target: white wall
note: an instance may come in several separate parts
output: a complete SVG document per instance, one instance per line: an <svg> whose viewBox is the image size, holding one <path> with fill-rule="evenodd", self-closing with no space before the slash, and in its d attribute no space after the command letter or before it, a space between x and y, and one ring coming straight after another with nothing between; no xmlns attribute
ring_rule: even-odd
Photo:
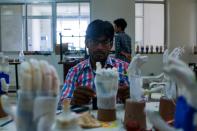
<svg viewBox="0 0 197 131"><path fill-rule="evenodd" d="M196 17L197 13L196 8L196 0L168 0L168 4L169 18L168 42L168 47L171 49L178 46L184 46L185 48L185 52L184 57L182 57L184 61L190 62L192 57L193 57L193 46L197 44L196 40L197 24Z"/></svg>

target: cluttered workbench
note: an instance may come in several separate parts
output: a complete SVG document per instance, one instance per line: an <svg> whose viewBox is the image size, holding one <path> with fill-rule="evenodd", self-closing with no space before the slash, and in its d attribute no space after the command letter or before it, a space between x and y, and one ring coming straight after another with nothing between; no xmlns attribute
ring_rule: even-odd
<svg viewBox="0 0 197 131"><path fill-rule="evenodd" d="M98 122L100 123L100 127L94 128L82 128L82 130L87 131L112 131L110 130L117 131L122 131L126 130L124 126L124 117L125 113L124 106L123 104L117 104L116 107L116 115L117 119L115 121L107 122ZM12 118L11 116L6 116L8 117L2 118L0 120L0 130L5 131L16 131L16 127L15 123ZM159 103L157 102L147 102L146 104L146 108L150 108L156 111L158 111L159 105ZM94 118L97 118L97 110L93 110L90 108L91 109L86 112L88 112L92 115L90 116L94 116ZM147 129L151 129L152 127L152 126L147 119ZM61 114L63 113L58 113L61 111L57 111L57 116L63 115ZM89 122L91 122L90 120Z"/></svg>

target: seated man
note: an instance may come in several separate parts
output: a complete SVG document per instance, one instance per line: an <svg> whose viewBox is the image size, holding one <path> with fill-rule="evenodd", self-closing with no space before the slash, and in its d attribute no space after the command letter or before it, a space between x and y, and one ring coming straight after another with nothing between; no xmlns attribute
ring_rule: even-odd
<svg viewBox="0 0 197 131"><path fill-rule="evenodd" d="M74 105L84 105L89 103L92 98L96 96L95 91L95 87L94 80L96 73L95 74L96 68L96 62L101 62L102 66L102 68L109 68L116 67L119 73L119 89L117 94L118 100L123 101L123 103L127 97L128 99L129 95L129 90L128 85L129 87L128 77L126 76L127 70L129 64L126 62L113 58L109 56L109 53L113 45L114 29L112 24L107 21L98 20L94 20L96 21L91 22L88 27L86 31L85 43L89 53L89 58L79 63L75 66L70 69L66 77L64 86L61 93L61 98L60 102L62 102L64 99L71 98L71 104Z"/></svg>

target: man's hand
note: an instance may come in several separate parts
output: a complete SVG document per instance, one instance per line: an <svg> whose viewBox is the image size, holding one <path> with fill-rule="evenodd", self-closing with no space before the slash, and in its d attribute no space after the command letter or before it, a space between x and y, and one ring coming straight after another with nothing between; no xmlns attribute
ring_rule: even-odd
<svg viewBox="0 0 197 131"><path fill-rule="evenodd" d="M71 105L82 105L89 104L90 100L94 97L95 97L95 92L91 89L87 87L76 87L74 91L73 96L71 100Z"/></svg>
<svg viewBox="0 0 197 131"><path fill-rule="evenodd" d="M130 61L131 61L131 57L132 58L130 53L127 53L122 51L119 53L123 55Z"/></svg>
<svg viewBox="0 0 197 131"><path fill-rule="evenodd" d="M117 98L121 101L119 102L125 103L126 99L130 97L130 93L129 88L128 86L119 86L117 94Z"/></svg>

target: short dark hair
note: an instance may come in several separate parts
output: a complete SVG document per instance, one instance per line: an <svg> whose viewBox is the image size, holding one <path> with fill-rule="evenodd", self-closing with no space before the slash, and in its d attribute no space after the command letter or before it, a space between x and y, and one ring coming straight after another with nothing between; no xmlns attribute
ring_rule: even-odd
<svg viewBox="0 0 197 131"><path fill-rule="evenodd" d="M114 24L118 27L119 27L124 31L127 26L127 21L126 23L125 19L121 18L117 18L119 19L114 20Z"/></svg>
<svg viewBox="0 0 197 131"><path fill-rule="evenodd" d="M114 30L113 26L110 22L97 19L97 20L92 21L88 26L86 32L86 40L89 39L97 39L101 37L106 37L106 39L110 39L110 41L113 41L114 34Z"/></svg>

